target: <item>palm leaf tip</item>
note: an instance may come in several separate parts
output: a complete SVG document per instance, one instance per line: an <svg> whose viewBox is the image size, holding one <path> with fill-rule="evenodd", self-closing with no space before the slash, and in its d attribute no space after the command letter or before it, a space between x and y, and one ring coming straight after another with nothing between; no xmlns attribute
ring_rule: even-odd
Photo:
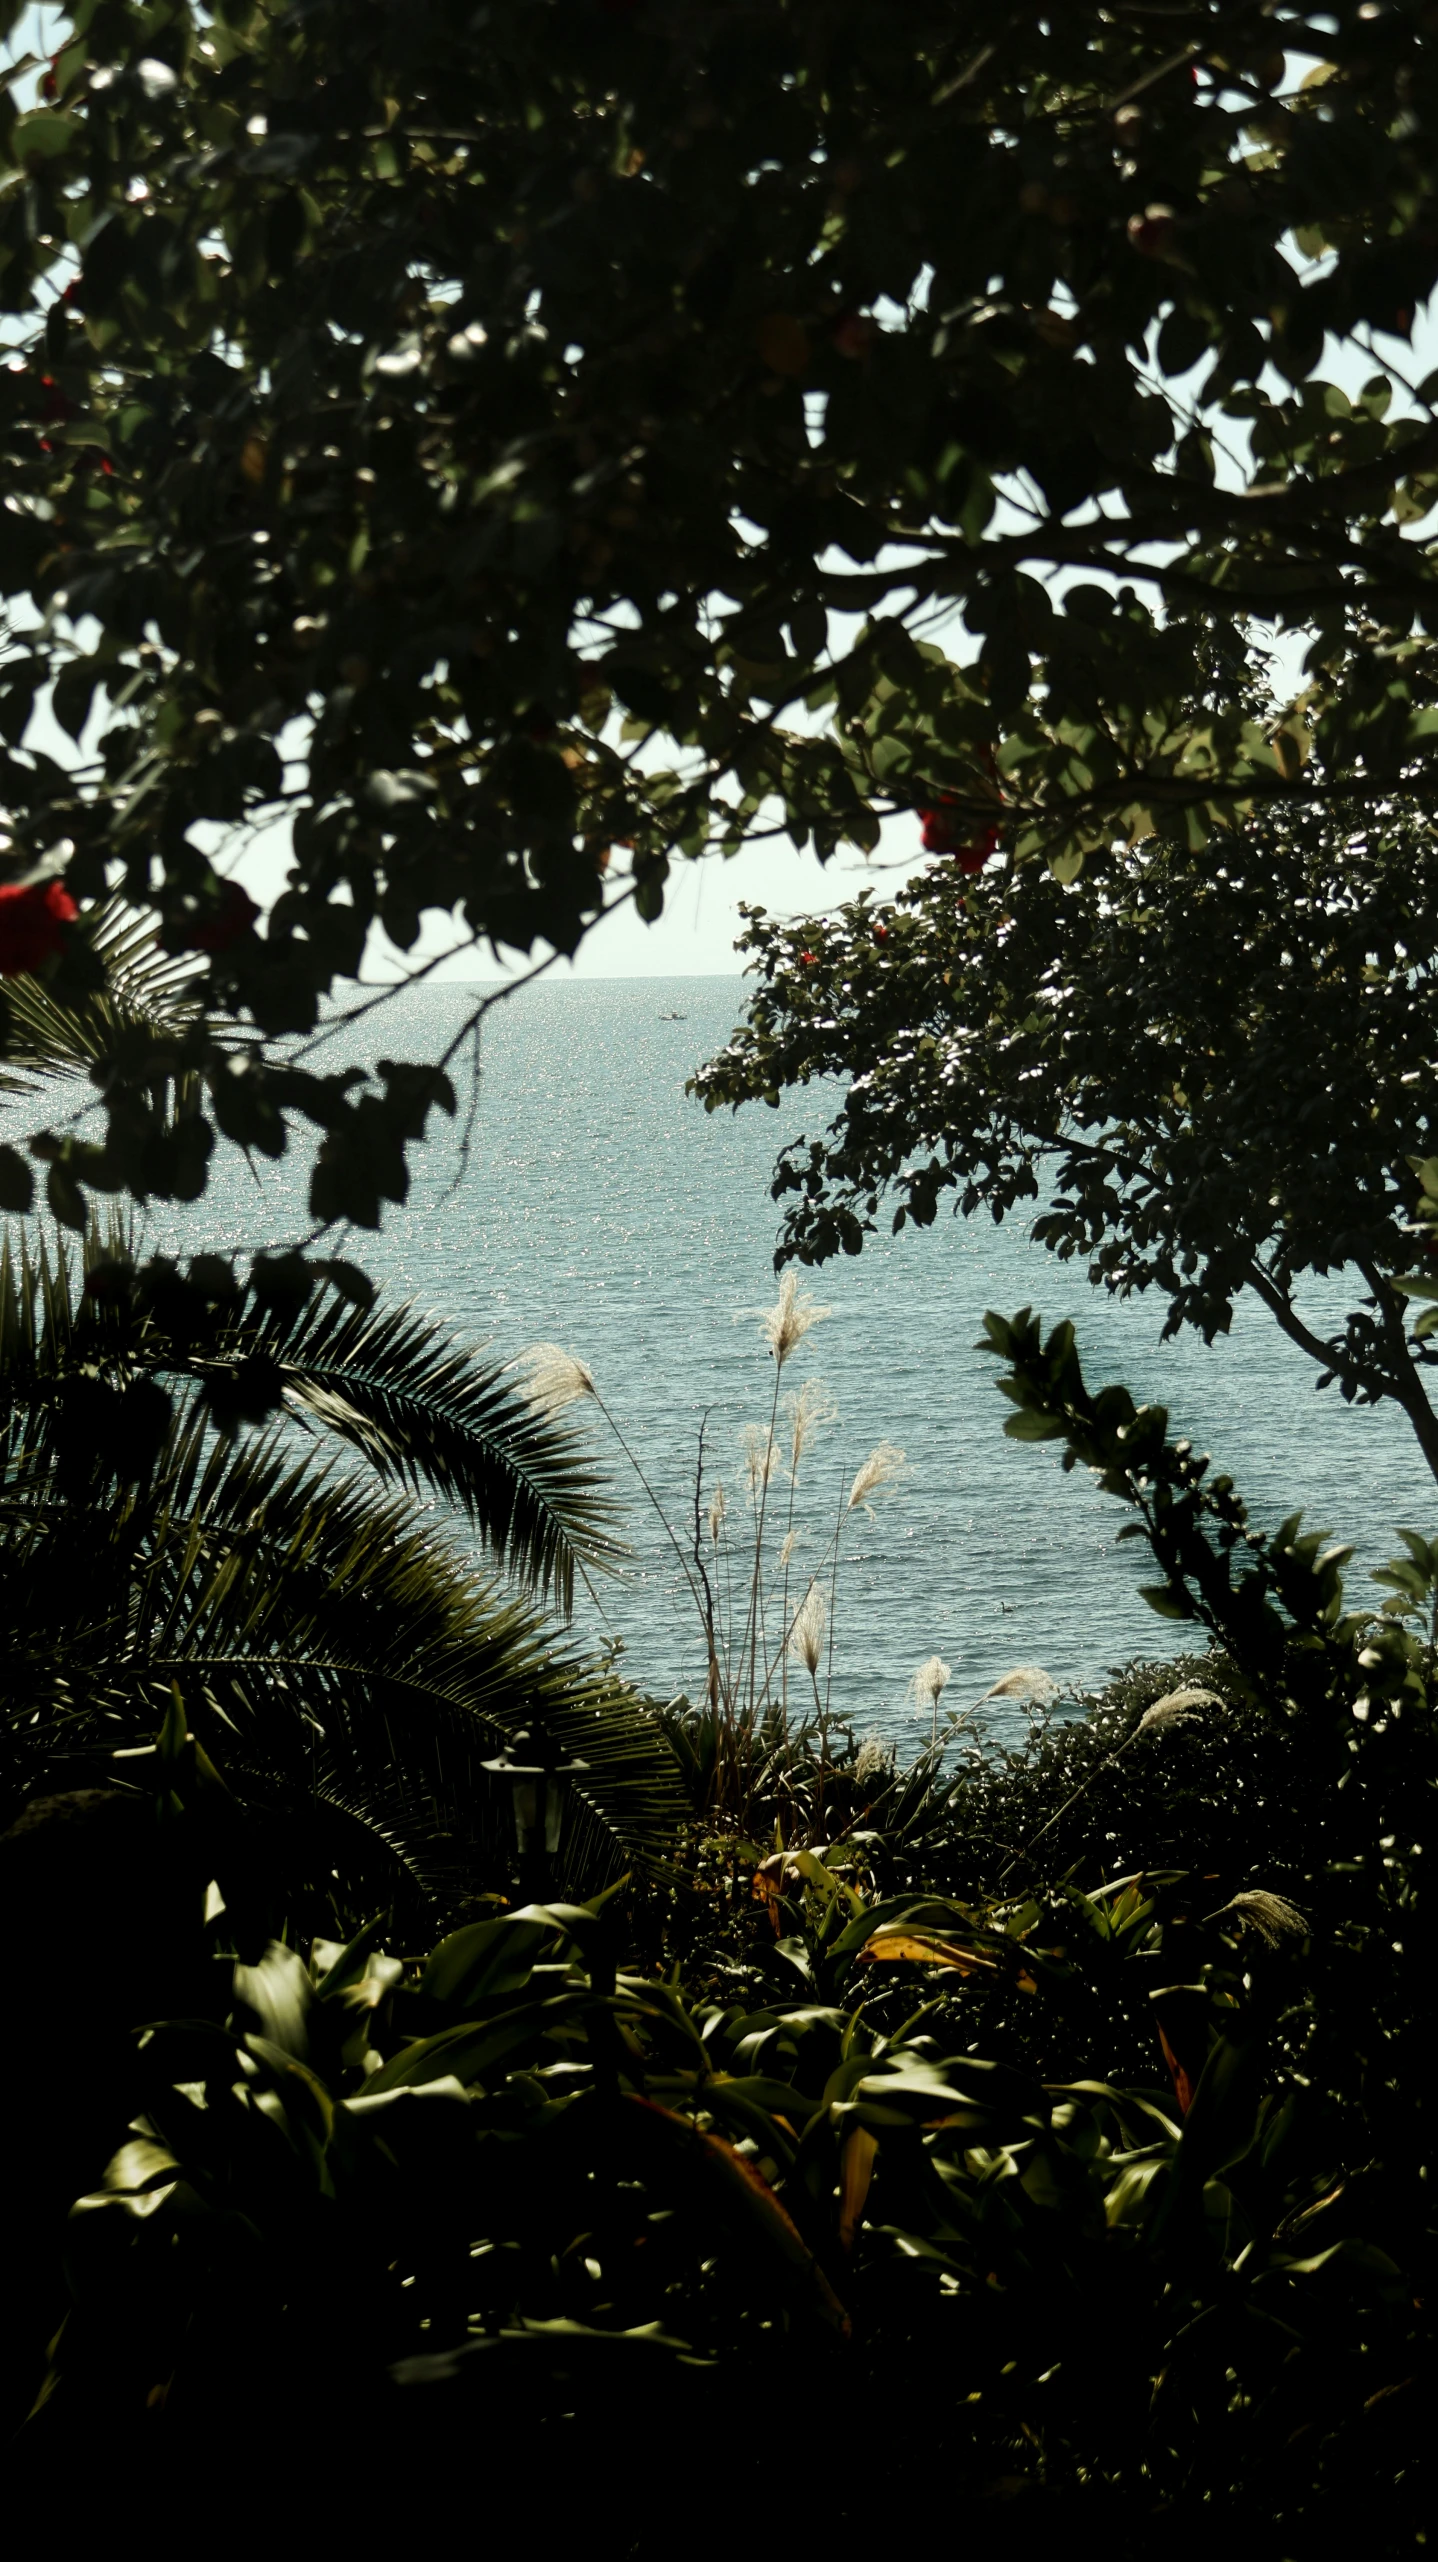
<svg viewBox="0 0 1438 2562"><path fill-rule="evenodd" d="M629 1553L617 1530L621 1510L608 1482L573 1429L536 1406L503 1363L482 1357L410 1307L357 1309L333 1295L323 1294L299 1311L266 1313L263 1346L285 1379L287 1403L359 1450L382 1477L442 1494L467 1516L490 1554L520 1586L572 1611L575 1574L614 1572ZM253 1347L253 1329L247 1323L236 1338Z"/></svg>

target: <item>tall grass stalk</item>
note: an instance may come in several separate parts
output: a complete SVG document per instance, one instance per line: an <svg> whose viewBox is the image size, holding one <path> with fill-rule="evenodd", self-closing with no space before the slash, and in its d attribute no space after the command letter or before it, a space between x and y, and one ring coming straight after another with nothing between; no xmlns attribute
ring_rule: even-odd
<svg viewBox="0 0 1438 2562"><path fill-rule="evenodd" d="M705 1660L704 1713L712 1722L712 1809L743 1824L762 1771L789 1756L791 1667L806 1675L814 1730L818 1739L817 1798L821 1811L828 1768L840 1565L849 1517L888 1491L907 1462L889 1441L879 1442L853 1475L841 1474L835 1517L816 1560L803 1568L803 1596L794 1603L794 1561L804 1535L799 1480L807 1456L838 1413L822 1382L810 1376L797 1389L786 1386L788 1366L813 1327L827 1316L786 1272L773 1306L759 1311L761 1338L775 1366L768 1422L746 1426L740 1443L752 1525L741 1541L722 1479L705 1500L709 1410L700 1421L688 1556L644 1468L586 1366L553 1345L540 1345L524 1357L530 1393L546 1410L581 1399L595 1404L636 1477L678 1561L699 1624ZM774 1497L773 1476L782 1466L789 1482L783 1502Z"/></svg>

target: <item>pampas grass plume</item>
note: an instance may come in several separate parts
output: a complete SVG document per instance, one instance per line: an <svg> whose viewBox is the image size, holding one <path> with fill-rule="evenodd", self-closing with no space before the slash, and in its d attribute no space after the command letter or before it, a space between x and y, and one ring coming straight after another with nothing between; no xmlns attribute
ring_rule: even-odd
<svg viewBox="0 0 1438 2562"><path fill-rule="evenodd" d="M872 1450L855 1475L845 1509L851 1511L861 1506L871 1510L874 1496L887 1490L907 1466L906 1454L891 1442L883 1441Z"/></svg>
<svg viewBox="0 0 1438 2562"><path fill-rule="evenodd" d="M770 1481L778 1458L777 1445L772 1434L762 1426L752 1424L744 1426L741 1438L742 1458L752 1497L756 1502Z"/></svg>
<svg viewBox="0 0 1438 2562"><path fill-rule="evenodd" d="M1196 1710L1206 1706L1219 1706L1223 1704L1217 1693L1195 1687L1183 1687L1164 1695L1149 1706L1139 1719L1135 1732L1141 1733L1154 1728L1193 1721Z"/></svg>
<svg viewBox="0 0 1438 2562"><path fill-rule="evenodd" d="M781 1370L812 1327L832 1315L831 1307L815 1305L809 1293L800 1289L796 1273L790 1267L781 1277L777 1301L772 1308L740 1312L759 1316L763 1338Z"/></svg>
<svg viewBox="0 0 1438 2562"><path fill-rule="evenodd" d="M580 1399L599 1394L592 1373L583 1362L554 1343L539 1343L522 1353L513 1366L527 1373L525 1391L531 1401L542 1413L551 1414Z"/></svg>
<svg viewBox="0 0 1438 2562"><path fill-rule="evenodd" d="M1205 1918L1212 1921L1232 1915L1257 1932L1270 1948L1278 1947L1284 1939L1299 1939L1308 1936L1310 1925L1307 1917L1287 1899L1267 1890L1253 1889L1237 1893L1227 1905Z"/></svg>
<svg viewBox="0 0 1438 2562"><path fill-rule="evenodd" d="M792 1657L803 1665L812 1678L816 1677L822 1655L827 1613L823 1592L817 1582L811 1583L792 1623L788 1640L788 1649Z"/></svg>
<svg viewBox="0 0 1438 2562"><path fill-rule="evenodd" d="M818 1379L806 1379L796 1391L787 1392L781 1404L789 1430L791 1470L796 1471L805 1452L819 1431L837 1419L838 1408L825 1384Z"/></svg>
<svg viewBox="0 0 1438 2562"><path fill-rule="evenodd" d="M982 1695L980 1703L989 1699L1006 1698L1031 1700L1046 1704L1058 1694L1058 1684L1047 1672L1038 1666L1024 1665L1013 1669L998 1680Z"/></svg>
<svg viewBox="0 0 1438 2562"><path fill-rule="evenodd" d="M935 1654L926 1659L916 1670L911 1679L910 1692L916 1707L921 1713L932 1713L951 1677L951 1667Z"/></svg>

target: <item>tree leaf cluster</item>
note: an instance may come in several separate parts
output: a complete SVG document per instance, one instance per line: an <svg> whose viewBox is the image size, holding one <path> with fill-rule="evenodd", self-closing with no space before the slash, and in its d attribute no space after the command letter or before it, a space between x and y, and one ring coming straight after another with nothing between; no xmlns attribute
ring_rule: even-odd
<svg viewBox="0 0 1438 2562"><path fill-rule="evenodd" d="M1353 398L1315 373L1329 338L1403 342L1438 273L1433 167L1438 60L1422 13L1193 0L1153 13L922 5L888 24L856 0L741 0L715 11L508 0L460 22L449 11L225 10L74 0L39 98L16 73L0 117L0 287L18 352L0 378L0 583L11 600L0 777L17 873L54 861L85 902L118 888L156 912L165 946L205 950L206 1005L272 1041L308 1031L378 924L406 951L434 910L482 945L572 951L598 915L614 846L641 914L657 915L671 863L778 825L823 856L946 794L984 821L981 749L999 755L1019 850L1068 867L1139 817L1194 841L1255 798L1390 789L1429 755L1431 569L1422 527L1438 482L1438 430L1396 365ZM320 1102L326 1154L315 1216L375 1220L444 1083L352 1102L249 1062L225 1085L220 1036L195 1029L190 1065L211 1087L196 1126L256 1146ZM1204 693L1201 634L1241 653L1251 614L1312 627L1310 707L1275 740ZM290 830L289 882L259 931L220 899L207 832L275 823ZM73 764L31 742L33 706L48 702L77 747ZM139 1063L114 1062L134 1116L155 1118ZM926 636L936 616L963 627L956 666ZM200 1139L173 1186L204 1184Z"/></svg>
<svg viewBox="0 0 1438 2562"><path fill-rule="evenodd" d="M1428 821L1421 805L1404 799L1379 809L1267 810L1195 849L1147 836L1093 859L1075 881L1010 863L967 881L943 860L921 871L890 901L866 893L831 916L790 921L751 910L743 939L758 980L743 1023L695 1083L710 1110L798 1091L814 1077L840 1077L846 1089L829 1129L786 1147L773 1186L785 1209L780 1252L809 1262L859 1250L891 1200L893 1227L931 1224L946 1193L958 1212L1029 1217L1036 1239L1114 1294L1152 1292L1167 1303L1163 1330L1226 1334L1239 1296L1250 1291L1347 1399L1396 1401L1432 1466L1438 1458L1423 1313L1432 1288L1419 1268L1430 1249L1431 1061L1438 1036L1432 956L1438 942ZM1345 1276L1359 1297L1339 1325L1312 1320L1303 1285L1308 1276Z"/></svg>

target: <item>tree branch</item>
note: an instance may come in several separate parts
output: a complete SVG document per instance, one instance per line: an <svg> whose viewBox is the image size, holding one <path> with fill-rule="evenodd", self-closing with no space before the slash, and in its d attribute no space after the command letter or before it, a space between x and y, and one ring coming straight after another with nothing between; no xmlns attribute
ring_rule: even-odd
<svg viewBox="0 0 1438 2562"><path fill-rule="evenodd" d="M1358 1257L1355 1264L1367 1283L1379 1312L1397 1383L1392 1393L1407 1417L1432 1472L1438 1479L1438 1421L1409 1346L1401 1301L1376 1269Z"/></svg>

